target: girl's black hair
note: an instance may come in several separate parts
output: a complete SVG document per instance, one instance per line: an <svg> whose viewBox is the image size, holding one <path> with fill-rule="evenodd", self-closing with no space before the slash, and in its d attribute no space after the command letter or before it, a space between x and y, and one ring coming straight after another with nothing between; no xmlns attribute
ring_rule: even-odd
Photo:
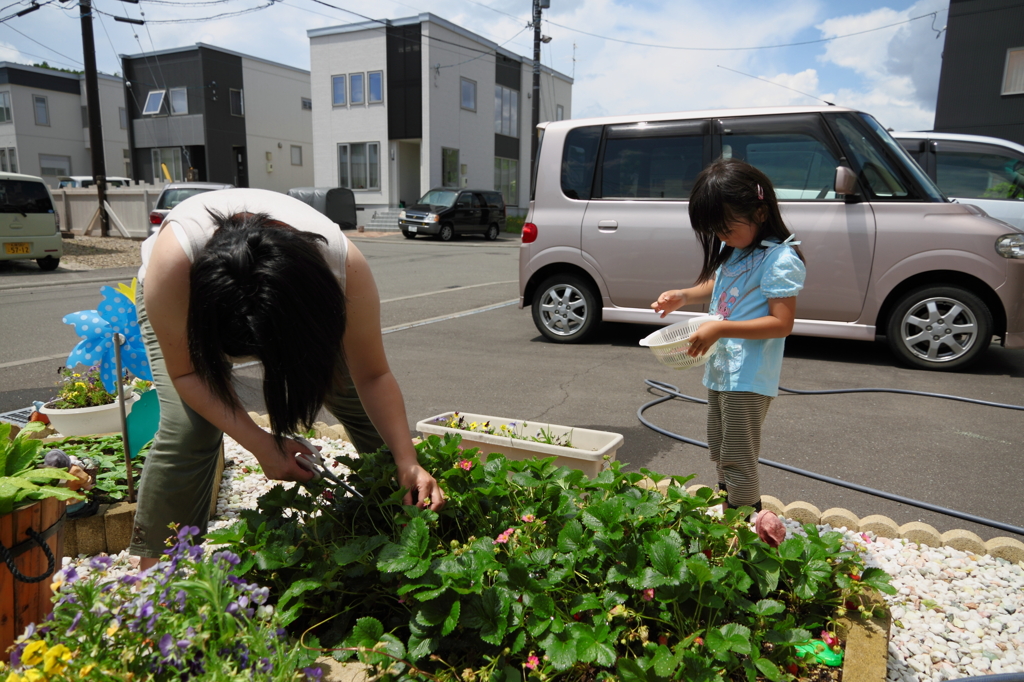
<svg viewBox="0 0 1024 682"><path fill-rule="evenodd" d="M749 249L762 248L761 240L772 238L783 241L791 235L781 216L774 188L768 177L757 168L741 160L732 158L720 158L706 168L698 175L690 196L689 211L691 225L703 249L703 266L696 283L701 283L713 279L717 270L732 255L733 247L724 246L720 236L728 232L728 223L739 218L758 224L760 228ZM798 247L793 247L802 261L803 256ZM764 220L758 220L758 211L763 211Z"/></svg>
<svg viewBox="0 0 1024 682"><path fill-rule="evenodd" d="M264 369L263 394L273 434L277 438L309 427L315 420L337 369L345 369L342 342L346 321L344 293L319 248L324 236L298 230L265 214L239 213L230 216L208 211L217 227L209 242L196 257L190 272L190 297L187 324L188 350L195 373L221 401L236 408L241 405L231 386L231 357L257 356Z"/></svg>

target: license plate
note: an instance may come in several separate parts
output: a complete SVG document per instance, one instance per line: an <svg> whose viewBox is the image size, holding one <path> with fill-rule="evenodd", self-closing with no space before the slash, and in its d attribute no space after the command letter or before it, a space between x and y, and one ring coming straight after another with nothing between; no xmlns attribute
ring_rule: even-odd
<svg viewBox="0 0 1024 682"><path fill-rule="evenodd" d="M31 243L5 243L5 253L9 255L23 255L31 253Z"/></svg>
<svg viewBox="0 0 1024 682"><path fill-rule="evenodd" d="M407 227L407 231L411 233L416 233L418 229L418 227L414 225L408 225Z"/></svg>

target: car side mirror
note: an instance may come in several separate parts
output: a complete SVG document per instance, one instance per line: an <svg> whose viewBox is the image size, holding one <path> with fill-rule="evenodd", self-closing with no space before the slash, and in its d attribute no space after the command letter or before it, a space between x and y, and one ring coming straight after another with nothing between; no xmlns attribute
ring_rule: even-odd
<svg viewBox="0 0 1024 682"><path fill-rule="evenodd" d="M858 194L857 189L857 178L853 170L845 166L838 166L836 169L834 188L837 195L843 195L847 197L855 196Z"/></svg>

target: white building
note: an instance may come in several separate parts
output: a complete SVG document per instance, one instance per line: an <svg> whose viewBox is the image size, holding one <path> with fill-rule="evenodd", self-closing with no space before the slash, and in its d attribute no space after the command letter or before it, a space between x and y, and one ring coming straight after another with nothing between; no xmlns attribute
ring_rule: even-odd
<svg viewBox="0 0 1024 682"><path fill-rule="evenodd" d="M42 176L52 187L56 187L60 176L93 175L84 75L0 61L0 171L10 171ZM98 74L106 175L125 175L128 144L123 85L120 77Z"/></svg>
<svg viewBox="0 0 1024 682"><path fill-rule="evenodd" d="M348 187L355 191L356 203L370 211L411 204L432 187L467 187L502 190L511 214L524 212L529 200L533 62L435 15L424 13L414 17L367 22L310 30L315 186ZM540 92L540 121L570 119L572 78L542 65Z"/></svg>
<svg viewBox="0 0 1024 682"><path fill-rule="evenodd" d="M123 70L130 84L128 111L132 157L136 179L151 182L190 180L219 182L284 192L294 187L310 186L313 182L310 76L308 71L197 42L192 46L134 55L122 55Z"/></svg>

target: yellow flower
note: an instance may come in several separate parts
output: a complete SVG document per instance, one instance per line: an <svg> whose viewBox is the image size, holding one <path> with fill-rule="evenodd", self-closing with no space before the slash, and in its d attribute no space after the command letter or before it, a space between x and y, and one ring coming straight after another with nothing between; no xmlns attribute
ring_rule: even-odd
<svg viewBox="0 0 1024 682"><path fill-rule="evenodd" d="M79 675L80 679L85 679L90 672L96 667L95 664L89 664L80 669Z"/></svg>
<svg viewBox="0 0 1024 682"><path fill-rule="evenodd" d="M43 656L43 671L49 675L61 674L65 667L64 662L70 659L72 652L64 644L57 644L49 649Z"/></svg>
<svg viewBox="0 0 1024 682"><path fill-rule="evenodd" d="M22 676L15 672L11 672L6 679L5 682L23 682Z"/></svg>
<svg viewBox="0 0 1024 682"><path fill-rule="evenodd" d="M38 670L33 668L28 670L24 672L23 678L25 682L43 682L46 678L43 673Z"/></svg>
<svg viewBox="0 0 1024 682"><path fill-rule="evenodd" d="M43 661L43 653L48 649L44 640L35 640L28 644L25 648L22 654L22 664L26 666L34 666Z"/></svg>
<svg viewBox="0 0 1024 682"><path fill-rule="evenodd" d="M55 580L50 586L53 593L57 593L65 582L62 580Z"/></svg>
<svg viewBox="0 0 1024 682"><path fill-rule="evenodd" d="M118 621L114 621L106 630L106 635L111 638L117 631L119 627Z"/></svg>
<svg viewBox="0 0 1024 682"><path fill-rule="evenodd" d="M85 383L83 382L75 382L75 384L73 384L77 387L82 387L80 388L85 389L87 388Z"/></svg>

